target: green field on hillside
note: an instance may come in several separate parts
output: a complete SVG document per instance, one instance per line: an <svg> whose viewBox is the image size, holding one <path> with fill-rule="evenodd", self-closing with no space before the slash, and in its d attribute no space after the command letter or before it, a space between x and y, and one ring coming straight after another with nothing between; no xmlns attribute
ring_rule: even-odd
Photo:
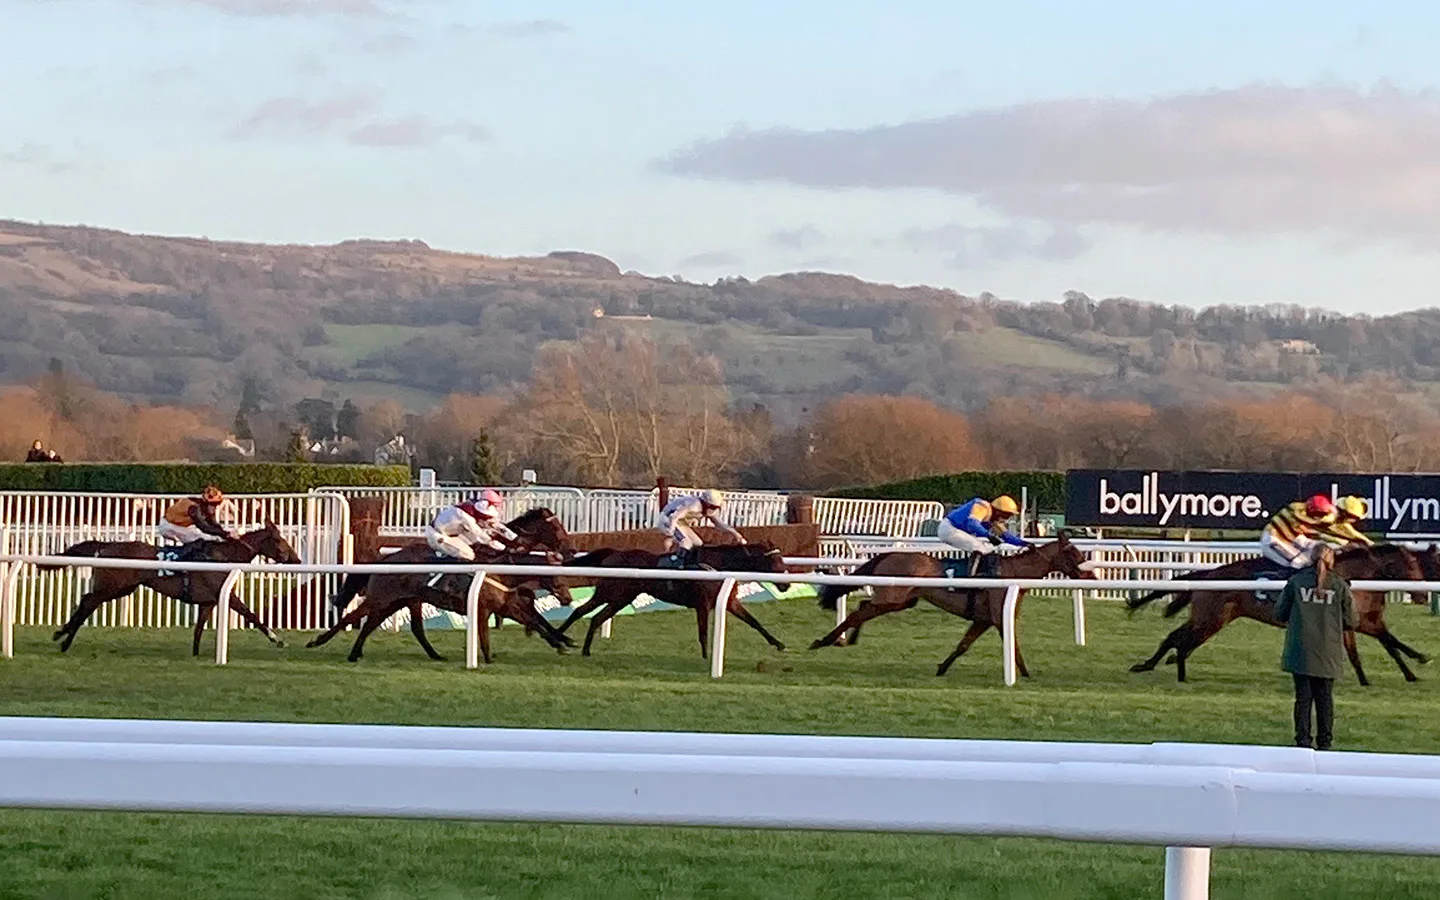
<svg viewBox="0 0 1440 900"><path fill-rule="evenodd" d="M1192 659L1190 684L1177 685L1172 669L1132 676L1127 665L1147 655L1172 624L1149 612L1128 619L1114 603L1091 603L1089 647L1073 646L1068 602L1036 599L1023 608L1021 645L1034 677L1011 690L1000 685L998 638L990 633L942 679L932 673L962 632L961 622L935 610L915 610L872 622L858 646L813 652L802 649L831 622L810 600L755 604L754 613L794 650L778 654L732 618L727 676L715 683L697 653L692 616L670 612L623 618L591 658L555 654L511 625L495 634L496 663L475 673L463 669L463 632L431 633L448 663L427 662L408 633L377 635L360 664L345 664L349 634L319 650L271 648L253 632L235 633L228 668L189 657L186 632L85 629L69 655L57 654L44 629L20 628L16 659L0 662L0 714L854 734L1033 739L1287 743L1290 729L1289 680L1278 671L1280 632L1251 622L1235 623ZM963 837L65 812L5 811L0 813L0 897L111 898L538 898L1126 898L1159 896L1164 866L1160 848ZM1220 849L1215 854L1211 896L1218 898L1432 898L1440 894L1440 860ZM1362 690L1349 678L1337 690L1337 748L1440 753L1440 683L1424 668L1420 684L1406 684L1373 640L1360 639L1373 687ZM1440 651L1440 622L1416 606L1387 611L1401 638L1428 652Z"/></svg>

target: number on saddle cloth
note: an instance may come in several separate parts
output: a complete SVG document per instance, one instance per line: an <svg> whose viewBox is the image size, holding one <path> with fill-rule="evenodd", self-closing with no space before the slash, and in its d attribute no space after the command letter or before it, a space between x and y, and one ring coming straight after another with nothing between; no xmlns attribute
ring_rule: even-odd
<svg viewBox="0 0 1440 900"><path fill-rule="evenodd" d="M1278 600L1280 592L1288 580L1298 570L1285 570L1278 567L1259 571L1254 576L1254 580L1263 581L1273 581L1277 583L1275 589L1261 589L1254 592L1256 598L1264 602L1274 602Z"/></svg>
<svg viewBox="0 0 1440 900"><path fill-rule="evenodd" d="M185 552L191 545L188 544L177 547L166 547L164 546L157 548L156 557L157 561L179 561L185 554ZM177 574L172 570L160 569L155 572L156 577L168 577Z"/></svg>

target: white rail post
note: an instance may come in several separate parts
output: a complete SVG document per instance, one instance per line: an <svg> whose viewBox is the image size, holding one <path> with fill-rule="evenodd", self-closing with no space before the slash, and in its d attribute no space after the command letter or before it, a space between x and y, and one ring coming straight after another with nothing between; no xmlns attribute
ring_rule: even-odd
<svg viewBox="0 0 1440 900"><path fill-rule="evenodd" d="M466 642L466 669L476 669L479 665L479 630L480 624L479 595L487 577L485 571L479 571L474 574L466 596L467 637Z"/></svg>
<svg viewBox="0 0 1440 900"><path fill-rule="evenodd" d="M1013 686L1017 680L1016 647L1016 615L1020 591L1019 587L1013 585L1007 588L1004 602L1002 618L1003 636L1003 673L1005 686Z"/></svg>
<svg viewBox="0 0 1440 900"><path fill-rule="evenodd" d="M711 654L711 675L715 680L723 677L724 665L728 601L736 585L734 578L723 580L716 596L714 614L714 621L712 625Z"/></svg>
<svg viewBox="0 0 1440 900"><path fill-rule="evenodd" d="M599 634L602 639L610 639L612 630L613 617L602 622Z"/></svg>
<svg viewBox="0 0 1440 900"><path fill-rule="evenodd" d="M1084 599L1084 590L1076 589L1072 593L1075 642L1077 646L1086 646L1086 625Z"/></svg>
<svg viewBox="0 0 1440 900"><path fill-rule="evenodd" d="M1167 847L1164 896L1165 900L1209 900L1210 863L1210 849L1191 847Z"/></svg>
<svg viewBox="0 0 1440 900"><path fill-rule="evenodd" d="M233 569L228 572L220 590L214 609L214 618L216 664L222 666L228 664L228 648L230 628L230 605L235 587L242 574L241 569Z"/></svg>
<svg viewBox="0 0 1440 900"><path fill-rule="evenodd" d="M14 627L16 616L16 597L20 572L24 565L18 561L7 564L4 582L3 594L0 594L0 658L14 658Z"/></svg>

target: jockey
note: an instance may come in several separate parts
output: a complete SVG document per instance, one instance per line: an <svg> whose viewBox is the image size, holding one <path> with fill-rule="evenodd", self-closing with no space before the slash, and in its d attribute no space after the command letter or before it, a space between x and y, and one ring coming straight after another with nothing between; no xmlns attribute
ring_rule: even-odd
<svg viewBox="0 0 1440 900"><path fill-rule="evenodd" d="M977 497L952 511L938 526L937 536L942 542L970 554L975 563L971 569L978 574L983 567L986 575L994 574L999 559L989 557L1001 543L1023 548L1030 547L1029 543L1008 531L1006 525L1010 518L1018 513L1018 505L1010 496L1003 495L990 502Z"/></svg>
<svg viewBox="0 0 1440 900"><path fill-rule="evenodd" d="M661 512L659 529L667 538L666 554L671 554L674 561L681 566L693 563L703 542L693 529L692 524L698 524L698 520L708 518L713 525L741 545L747 542L740 533L721 518L720 514L725 505L725 497L719 490L704 490L699 495L677 497L669 502Z"/></svg>
<svg viewBox="0 0 1440 900"><path fill-rule="evenodd" d="M185 559L201 541L224 541L233 537L230 531L218 523L217 512L226 499L217 486L211 485L205 488L200 497L189 497L176 501L165 512L157 530L161 543L171 539L185 545L178 558Z"/></svg>
<svg viewBox="0 0 1440 900"><path fill-rule="evenodd" d="M1374 546L1374 542L1356 528L1356 524L1366 517L1367 507L1366 501L1357 496L1344 496L1335 501L1335 520L1328 529L1320 534L1320 538L1338 549L1354 545L1367 546Z"/></svg>
<svg viewBox="0 0 1440 900"><path fill-rule="evenodd" d="M1326 543L1325 536L1333 531L1336 520L1336 510L1329 498L1320 493L1304 501L1295 501L1280 510L1265 527L1260 538L1262 557L1287 569L1302 569L1313 565L1314 557Z"/></svg>
<svg viewBox="0 0 1440 900"><path fill-rule="evenodd" d="M500 498L498 492L487 490L477 498L446 507L439 512L426 530L426 543L440 554L468 562L475 561L474 545L482 545L501 552L509 546L501 540L513 541L516 536L498 519L496 512Z"/></svg>

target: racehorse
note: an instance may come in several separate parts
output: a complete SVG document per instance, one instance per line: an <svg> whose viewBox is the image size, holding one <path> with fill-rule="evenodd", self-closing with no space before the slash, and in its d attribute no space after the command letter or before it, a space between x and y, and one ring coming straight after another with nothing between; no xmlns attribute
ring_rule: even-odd
<svg viewBox="0 0 1440 900"><path fill-rule="evenodd" d="M568 533L554 512L547 508L537 507L508 522L507 527L518 535L516 554L496 552L487 548L475 548L477 562L534 564L538 561L525 558L523 554L538 548L572 556L574 552ZM573 601L567 580L558 577L497 575L488 577L510 588L524 587L545 589L564 607L570 607ZM356 596L365 591L371 576L365 573L353 573L346 576L339 591L331 599L332 607L342 612ZM426 546L417 544L405 548L384 558L386 563L436 563L440 558ZM420 602L416 601L408 606L413 632L422 616ZM502 618L518 619L505 610L495 612L497 628ZM421 624L416 634L423 646L429 647ZM526 636L534 631L533 625L526 624Z"/></svg>
<svg viewBox="0 0 1440 900"><path fill-rule="evenodd" d="M982 635L992 627L1003 635L1004 587L976 589L876 586L873 597L866 600L838 626L809 646L813 650L839 643L845 632L850 631L846 643L853 645L858 639L861 625L874 618L914 607L920 599L972 622L953 652L937 666L936 676L943 676L954 662ZM1002 556L998 561L997 578L1041 578L1055 572L1071 578L1094 578L1093 574L1083 569L1086 554L1070 541L1068 532L1062 532L1054 542L1034 546L1017 554ZM917 552L888 552L875 557L856 569L853 574L898 577L947 577L946 560ZM836 610L839 599L858 589L852 586L826 585L820 590L819 603L822 609ZM1030 677L1019 648L1018 633L1015 642L1017 668L1022 677Z"/></svg>
<svg viewBox="0 0 1440 900"><path fill-rule="evenodd" d="M1187 681L1187 658L1231 621L1248 618L1279 628L1286 626L1274 618L1274 599L1261 599L1252 591L1177 591L1163 613L1167 619L1190 607L1190 620L1171 631L1150 658L1131 667L1132 672L1151 672L1168 651L1175 650L1172 660L1177 668L1177 681ZM1440 552L1433 545L1422 556L1400 545L1387 544L1350 550L1337 555L1334 571L1348 580L1390 580L1417 581L1433 578L1440 569ZM1374 637L1387 651L1410 683L1418 680L1400 654L1424 664L1430 660L1395 637L1384 621L1385 594L1381 592L1353 591L1356 632ZM1273 563L1248 559L1217 568L1178 577L1183 580L1254 580L1256 573L1276 569ZM1355 642L1354 632L1345 632L1345 649L1361 686L1368 685ZM1132 612L1171 592L1157 591L1126 601L1127 608ZM1284 582L1276 582L1272 596L1277 598Z"/></svg>
<svg viewBox="0 0 1440 900"><path fill-rule="evenodd" d="M562 633L593 610L601 610L591 619L581 654L589 657L594 637L600 626L644 593L662 601L694 610L702 658L708 658L709 617L722 583L711 581L668 579L658 573L653 579L597 578L591 600L574 610L558 630ZM707 545L697 548L696 562L713 570L781 574L789 573L780 550L767 541L747 544ZM657 568L664 557L644 550L619 550L604 548L575 557L563 564L576 567ZM725 609L754 629L775 649L783 651L785 646L762 626L731 591Z"/></svg>
<svg viewBox="0 0 1440 900"><path fill-rule="evenodd" d="M60 652L68 651L81 626L104 603L126 596L142 586L200 608L194 628L192 655L198 655L205 622L218 604L219 594L228 573L221 571L199 571L162 574L156 570L107 568L94 566L91 590L83 594L71 617L51 638L60 642ZM301 564L301 560L273 523L267 523L263 528L221 541L202 541L191 561L244 563L260 555L282 564ZM138 541L110 542L91 540L68 547L61 555L81 558L155 560L164 552L152 544ZM245 621L259 630L277 647L284 647L283 641L241 601L232 594L228 605ZM55 571L62 566L36 566L42 571Z"/></svg>

